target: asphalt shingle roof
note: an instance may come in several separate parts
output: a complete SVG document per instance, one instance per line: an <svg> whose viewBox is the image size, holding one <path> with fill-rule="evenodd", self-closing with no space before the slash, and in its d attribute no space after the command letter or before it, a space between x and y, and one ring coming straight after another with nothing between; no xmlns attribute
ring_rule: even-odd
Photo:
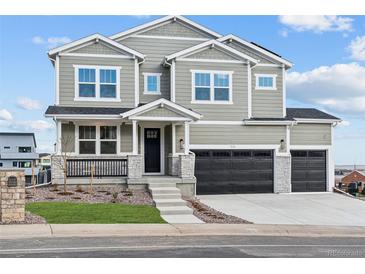
<svg viewBox="0 0 365 274"><path fill-rule="evenodd" d="M131 110L133 108L113 108L107 107L109 108L93 107L76 107L54 106L49 106L45 114L48 115L63 115L61 114L71 115L118 115L127 111Z"/></svg>
<svg viewBox="0 0 365 274"><path fill-rule="evenodd" d="M340 119L334 116L314 108L287 108L287 114L286 118L289 119L299 118L306 119L325 119L340 120Z"/></svg>

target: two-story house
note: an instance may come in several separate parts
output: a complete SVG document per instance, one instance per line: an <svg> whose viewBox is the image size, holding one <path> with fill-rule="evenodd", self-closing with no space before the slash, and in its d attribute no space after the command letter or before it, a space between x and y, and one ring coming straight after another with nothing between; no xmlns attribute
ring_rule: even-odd
<svg viewBox="0 0 365 274"><path fill-rule="evenodd" d="M37 152L36 154L36 142L34 133L5 132L0 132L0 168L21 168L25 170L25 175L26 183L30 185L32 174L37 175L38 173L38 169L36 166L36 162L39 157Z"/></svg>
<svg viewBox="0 0 365 274"><path fill-rule="evenodd" d="M334 183L333 147L333 128L340 120L333 116L315 109L286 108L286 72L293 64L279 55L257 44L249 42L231 34L224 36L181 16L167 16L108 37L97 33L49 51L48 55L55 69L56 86L55 95L55 104L47 109L45 117L52 117L57 125L57 152L54 157L59 157L63 152L69 155L67 173L70 182L82 182L76 177L88 177L93 169L96 177L113 177L113 182L124 183L132 187L148 184L149 175L171 176L185 195L201 194L287 192L296 191L330 191ZM56 184L64 176L53 166L53 180Z"/></svg>

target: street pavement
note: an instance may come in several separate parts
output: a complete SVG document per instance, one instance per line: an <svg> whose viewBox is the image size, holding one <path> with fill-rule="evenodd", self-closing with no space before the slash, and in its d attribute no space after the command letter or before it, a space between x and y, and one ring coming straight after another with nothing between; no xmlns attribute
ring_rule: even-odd
<svg viewBox="0 0 365 274"><path fill-rule="evenodd" d="M53 257L76 258L164 258L170 257L175 258L216 258L279 257L334 257L338 258L365 257L365 238L349 237L344 238L338 237L290 237L268 236L155 236L149 237L61 237L18 239L0 239L0 257L20 258L18 257L35 258Z"/></svg>

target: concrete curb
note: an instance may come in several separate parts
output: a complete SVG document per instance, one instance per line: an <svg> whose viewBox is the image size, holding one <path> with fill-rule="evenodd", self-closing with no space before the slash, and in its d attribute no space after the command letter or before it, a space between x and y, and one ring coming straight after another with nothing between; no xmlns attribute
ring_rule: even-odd
<svg viewBox="0 0 365 274"><path fill-rule="evenodd" d="M127 237L150 236L200 236L229 235L252 236L276 236L299 237L365 237L365 227L355 226L323 226L301 225L268 225L246 224L145 224L36 224L32 225L0 225L0 239L39 238L62 237Z"/></svg>

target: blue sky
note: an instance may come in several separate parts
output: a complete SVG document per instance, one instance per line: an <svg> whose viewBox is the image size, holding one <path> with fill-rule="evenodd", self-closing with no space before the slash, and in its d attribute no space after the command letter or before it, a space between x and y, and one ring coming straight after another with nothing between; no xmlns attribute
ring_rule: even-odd
<svg viewBox="0 0 365 274"><path fill-rule="evenodd" d="M313 16L188 16L188 18L222 34L232 33L250 41L258 43L292 61L296 65L288 72L287 97L287 105L295 107L315 107L330 112L346 121L335 129L335 159L337 164L365 164L365 21L365 17L357 16L335 16L331 17ZM46 54L48 48L98 32L107 36L154 19L160 16L0 16L0 131L35 131L40 151L52 151L55 138L53 120L44 118L43 114L48 105L54 104L54 70Z"/></svg>

